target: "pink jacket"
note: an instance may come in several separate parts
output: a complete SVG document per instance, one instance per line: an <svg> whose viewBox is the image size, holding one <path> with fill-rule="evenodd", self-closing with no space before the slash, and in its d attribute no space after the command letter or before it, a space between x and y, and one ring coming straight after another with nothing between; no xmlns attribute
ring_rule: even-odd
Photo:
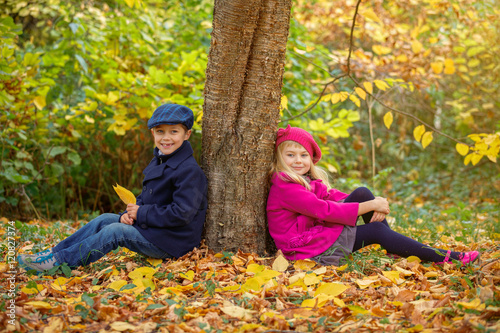
<svg viewBox="0 0 500 333"><path fill-rule="evenodd" d="M310 191L300 184L287 181L274 174L271 181L271 186L267 204L267 214L269 230L275 242L277 248L281 250L287 259L292 260L310 258L324 252L337 240L345 225L356 226L359 203L338 203L349 195L334 189L327 191L326 185L320 180L314 180L310 182L311 187Z"/></svg>

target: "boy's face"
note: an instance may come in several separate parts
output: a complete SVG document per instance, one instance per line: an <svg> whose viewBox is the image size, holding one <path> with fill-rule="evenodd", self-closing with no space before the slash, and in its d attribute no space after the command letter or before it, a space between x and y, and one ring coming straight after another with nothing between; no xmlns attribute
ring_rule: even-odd
<svg viewBox="0 0 500 333"><path fill-rule="evenodd" d="M156 147L160 150L163 154L168 155L172 153L180 147L185 140L188 140L191 134L191 130L186 130L182 125L178 124L172 125L163 124L155 127L151 129Z"/></svg>

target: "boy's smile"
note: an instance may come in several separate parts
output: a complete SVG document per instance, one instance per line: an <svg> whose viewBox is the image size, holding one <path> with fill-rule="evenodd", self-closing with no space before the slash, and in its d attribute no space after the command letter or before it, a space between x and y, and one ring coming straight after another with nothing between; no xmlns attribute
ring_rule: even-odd
<svg viewBox="0 0 500 333"><path fill-rule="evenodd" d="M151 129L156 147L160 150L163 154L168 155L172 153L180 147L185 140L188 140L191 134L191 130L186 130L182 125L178 124L173 125L161 124Z"/></svg>

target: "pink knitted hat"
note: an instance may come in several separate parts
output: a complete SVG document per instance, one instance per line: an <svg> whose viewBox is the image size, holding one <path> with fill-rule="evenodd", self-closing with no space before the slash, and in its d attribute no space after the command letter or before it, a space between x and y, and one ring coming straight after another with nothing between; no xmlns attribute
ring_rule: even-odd
<svg viewBox="0 0 500 333"><path fill-rule="evenodd" d="M278 130L275 149L283 142L288 140L296 142L300 144L307 150L311 157L314 165L321 159L321 151L319 147L310 133L300 128L296 127L291 127L289 124L286 129L281 128Z"/></svg>

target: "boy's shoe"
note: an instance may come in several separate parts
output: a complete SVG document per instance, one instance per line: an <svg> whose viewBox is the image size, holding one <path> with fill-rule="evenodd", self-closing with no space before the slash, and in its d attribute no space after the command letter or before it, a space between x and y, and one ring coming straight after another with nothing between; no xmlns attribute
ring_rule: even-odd
<svg viewBox="0 0 500 333"><path fill-rule="evenodd" d="M49 270L55 266L59 266L60 265L56 260L52 252L52 249L49 249L42 252L35 254L30 255L26 254L22 254L17 257L18 262L21 268L27 271L32 270L36 270L37 272L41 272L45 270Z"/></svg>
<svg viewBox="0 0 500 333"><path fill-rule="evenodd" d="M458 261L459 261L464 265L471 263L479 259L481 254L477 251L471 251L469 252L463 252L459 257ZM451 251L448 251L444 261L436 263L438 264L451 263L453 259L450 259L450 255Z"/></svg>

